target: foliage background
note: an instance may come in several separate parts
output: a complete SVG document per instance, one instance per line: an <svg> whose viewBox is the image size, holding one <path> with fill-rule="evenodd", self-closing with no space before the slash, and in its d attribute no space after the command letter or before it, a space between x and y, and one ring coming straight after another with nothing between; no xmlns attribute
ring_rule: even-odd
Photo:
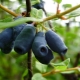
<svg viewBox="0 0 80 80"><path fill-rule="evenodd" d="M80 66L80 25L79 26L75 26L74 24L74 27L71 27L71 25L67 25L67 24L71 24L71 21L68 22L70 23L66 23L64 27L63 25L59 23L58 24L56 20L52 20L52 24L54 29L56 32L57 33L61 36L68 48L68 50L65 56L66 58L70 58L70 62L69 67L71 67ZM23 55L20 55L15 52L14 53L14 49L10 54L5 54L0 52L0 80L24 80L23 78L27 75L28 71L27 73L27 54ZM18 14L19 14L24 11L25 11L25 0L21 0L13 1L7 0L3 1L5 0L0 0L0 3L4 5L11 10L12 10ZM33 54L32 58L32 62L33 74L37 73L43 73L46 72L50 71L53 68L49 65L46 65L48 66L40 64L35 58ZM58 74L50 75L46 77L41 79L40 80L69 80L69 79L67 79L67 77L69 78L70 75L72 77L75 76L73 77L77 76L77 79L73 78L75 79L70 79L72 80L80 80L80 74L77 75L77 72L76 75L73 73L72 74L68 73L70 74L65 75L67 74ZM0 20L9 21L11 21L13 18L13 16L4 11L5 10L0 9ZM53 53L55 57L55 58L51 61L55 63L60 62L62 61L59 55L55 53ZM17 7L13 6L15 3L16 5L16 3L20 5L20 6L16 8ZM71 20L75 23L76 23L76 21L74 22L75 17L74 16ZM34 80L39 80L39 79L40 78L41 78L40 75L38 77L38 74L37 74L38 78L38 79L33 79ZM50 15L53 13L47 13ZM0 33L2 30L1 28ZM79 23L78 21L79 25L80 23L80 21Z"/></svg>

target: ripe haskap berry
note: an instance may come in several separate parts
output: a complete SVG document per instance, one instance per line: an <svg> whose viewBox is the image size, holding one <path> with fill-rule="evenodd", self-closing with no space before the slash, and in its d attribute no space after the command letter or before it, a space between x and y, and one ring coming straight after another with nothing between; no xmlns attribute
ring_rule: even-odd
<svg viewBox="0 0 80 80"><path fill-rule="evenodd" d="M38 61L43 64L49 64L52 59L54 58L51 50L48 48L48 54L45 56L39 57L41 56L35 56Z"/></svg>
<svg viewBox="0 0 80 80"><path fill-rule="evenodd" d="M14 49L17 53L22 54L24 54L30 50L32 45L33 40L35 36L36 31L35 27L31 24L27 24L20 33L17 37L14 43Z"/></svg>
<svg viewBox="0 0 80 80"><path fill-rule="evenodd" d="M44 7L44 1L40 0L40 3L37 3L34 5L31 6L37 9L43 9Z"/></svg>
<svg viewBox="0 0 80 80"><path fill-rule="evenodd" d="M47 45L45 38L45 36L43 32L38 32L36 35L32 45L32 50L34 54L35 55L40 57L44 56L48 54L48 49L46 43Z"/></svg>
<svg viewBox="0 0 80 80"><path fill-rule="evenodd" d="M53 51L58 53L61 54L65 54L67 51L67 47L66 46L59 36L59 35L54 32L50 30L46 32L45 35L46 40L48 45Z"/></svg>
<svg viewBox="0 0 80 80"><path fill-rule="evenodd" d="M6 29L0 33L0 48L3 53L8 53L12 50L13 42L12 44L13 38L13 28L8 28Z"/></svg>
<svg viewBox="0 0 80 80"><path fill-rule="evenodd" d="M16 38L24 27L26 26L26 23L18 25L14 27L13 26L14 36L14 41ZM15 18L13 19L16 20L22 18L22 16L19 16Z"/></svg>
<svg viewBox="0 0 80 80"><path fill-rule="evenodd" d="M23 24L16 26L12 28L8 28L3 31L0 35L0 39L1 40L3 40L3 42L1 41L0 42L2 42L0 44L2 44L4 46L0 48L2 49L1 50L2 52L8 54L6 53L10 53L10 51L11 51L13 47L14 41L21 31L26 25L27 24ZM15 20L16 20L22 17L23 16L19 16L14 19ZM4 42L4 45L3 44Z"/></svg>

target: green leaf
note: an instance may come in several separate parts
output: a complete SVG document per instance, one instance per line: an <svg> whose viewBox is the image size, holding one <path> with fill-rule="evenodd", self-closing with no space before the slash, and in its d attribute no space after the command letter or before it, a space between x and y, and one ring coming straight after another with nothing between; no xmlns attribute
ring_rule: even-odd
<svg viewBox="0 0 80 80"><path fill-rule="evenodd" d="M63 71L66 70L69 64L70 60L70 58L69 58L64 61L60 63L51 63L51 64L54 68L55 70L59 70Z"/></svg>
<svg viewBox="0 0 80 80"><path fill-rule="evenodd" d="M16 59L16 63L19 64L20 63L27 58L27 54L25 54L20 56Z"/></svg>
<svg viewBox="0 0 80 80"><path fill-rule="evenodd" d="M41 64L41 63L36 61L36 63L35 67L42 73L46 72L47 68L47 65Z"/></svg>
<svg viewBox="0 0 80 80"><path fill-rule="evenodd" d="M38 73L37 73L33 75L32 80L48 80L46 78L42 77L42 74Z"/></svg>
<svg viewBox="0 0 80 80"><path fill-rule="evenodd" d="M53 0L56 2L60 4L62 1L63 0Z"/></svg>
<svg viewBox="0 0 80 80"><path fill-rule="evenodd" d="M24 80L24 78L28 73L28 69L26 69L22 75L22 80Z"/></svg>
<svg viewBox="0 0 80 80"><path fill-rule="evenodd" d="M31 13L30 12L31 17L33 17L39 19L43 18L43 13L42 9L39 9L39 10L35 8L32 8Z"/></svg>
<svg viewBox="0 0 80 80"><path fill-rule="evenodd" d="M34 4L40 3L40 0L31 0L31 5L36 5Z"/></svg>
<svg viewBox="0 0 80 80"><path fill-rule="evenodd" d="M80 68L78 68L79 73L80 72Z"/></svg>
<svg viewBox="0 0 80 80"><path fill-rule="evenodd" d="M76 10L68 14L68 18L80 16L80 9Z"/></svg>
<svg viewBox="0 0 80 80"><path fill-rule="evenodd" d="M0 29L12 27L22 24L26 22L33 21L37 22L41 22L42 20L43 19L38 19L31 17L24 17L22 18L21 18L11 22L0 22Z"/></svg>
<svg viewBox="0 0 80 80"><path fill-rule="evenodd" d="M73 6L70 4L63 4L63 6L66 10L66 8L71 8Z"/></svg>
<svg viewBox="0 0 80 80"><path fill-rule="evenodd" d="M12 17L7 17L7 18L0 20L0 22L8 22L12 21Z"/></svg>

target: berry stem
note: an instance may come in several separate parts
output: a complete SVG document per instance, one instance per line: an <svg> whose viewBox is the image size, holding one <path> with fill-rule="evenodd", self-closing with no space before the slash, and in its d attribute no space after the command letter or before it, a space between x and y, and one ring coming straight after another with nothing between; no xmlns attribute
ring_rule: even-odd
<svg viewBox="0 0 80 80"><path fill-rule="evenodd" d="M46 30L46 31L50 30L50 29L41 24L42 28Z"/></svg>

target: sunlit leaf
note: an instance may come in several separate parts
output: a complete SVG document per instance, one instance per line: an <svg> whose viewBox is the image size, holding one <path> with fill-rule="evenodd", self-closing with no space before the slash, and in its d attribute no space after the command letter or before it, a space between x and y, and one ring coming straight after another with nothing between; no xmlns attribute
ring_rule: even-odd
<svg viewBox="0 0 80 80"><path fill-rule="evenodd" d="M43 76L39 73L37 73L33 75L32 80L48 80L46 78L42 77Z"/></svg>
<svg viewBox="0 0 80 80"><path fill-rule="evenodd" d="M42 9L38 10L36 8L32 8L31 13L30 12L31 17L38 18L36 19L41 19L43 17L43 13Z"/></svg>
<svg viewBox="0 0 80 80"><path fill-rule="evenodd" d="M66 70L69 64L70 60L70 58L69 58L64 61L60 63L51 63L51 64L54 68L56 70L62 70L60 71Z"/></svg>
<svg viewBox="0 0 80 80"><path fill-rule="evenodd" d="M78 68L79 73L80 72L80 68Z"/></svg>
<svg viewBox="0 0 80 80"><path fill-rule="evenodd" d="M46 72L47 68L47 65L42 64L36 61L36 65L35 66L39 71L43 73Z"/></svg>
<svg viewBox="0 0 80 80"><path fill-rule="evenodd" d="M0 22L0 24L1 28L0 26L1 30L3 28L13 27L17 25L22 24L26 22L32 21L39 22L43 20L41 19L37 19L33 17L25 17L21 18L17 20L9 22Z"/></svg>
<svg viewBox="0 0 80 80"><path fill-rule="evenodd" d="M66 10L66 8L71 8L73 6L70 4L63 4L63 6Z"/></svg>
<svg viewBox="0 0 80 80"><path fill-rule="evenodd" d="M55 2L60 3L63 1L61 0L54 0Z"/></svg>

